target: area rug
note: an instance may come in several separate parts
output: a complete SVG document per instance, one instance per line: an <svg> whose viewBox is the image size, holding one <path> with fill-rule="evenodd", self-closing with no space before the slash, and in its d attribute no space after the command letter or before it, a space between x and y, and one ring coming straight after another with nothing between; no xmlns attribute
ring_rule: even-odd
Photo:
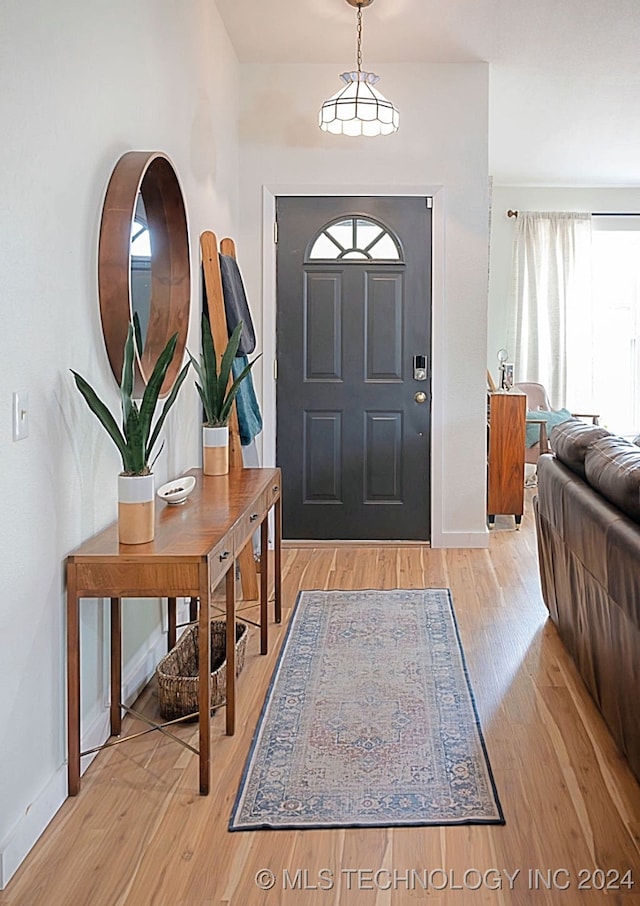
<svg viewBox="0 0 640 906"><path fill-rule="evenodd" d="M467 672L449 589L406 590L397 589L381 591L301 591L261 714L230 819L229 830L409 826L504 823Z"/></svg>

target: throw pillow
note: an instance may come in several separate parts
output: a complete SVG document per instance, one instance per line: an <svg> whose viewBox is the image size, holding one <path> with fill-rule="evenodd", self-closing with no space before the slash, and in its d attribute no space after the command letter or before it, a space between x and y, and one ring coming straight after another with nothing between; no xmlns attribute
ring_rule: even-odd
<svg viewBox="0 0 640 906"><path fill-rule="evenodd" d="M565 409L557 410L527 410L526 416L527 420L532 419L543 419L546 423L548 438L553 427L571 418L571 413ZM531 447L538 443L540 438L540 429L538 424L526 424L526 446Z"/></svg>

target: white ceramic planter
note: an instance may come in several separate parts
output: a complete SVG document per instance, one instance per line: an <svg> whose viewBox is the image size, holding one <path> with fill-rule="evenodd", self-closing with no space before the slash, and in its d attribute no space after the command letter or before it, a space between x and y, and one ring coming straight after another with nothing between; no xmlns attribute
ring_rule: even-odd
<svg viewBox="0 0 640 906"><path fill-rule="evenodd" d="M154 537L155 508L154 479L153 474L142 476L118 476L118 532L120 544L137 544L152 541Z"/></svg>
<svg viewBox="0 0 640 906"><path fill-rule="evenodd" d="M229 435L228 426L216 427L209 427L203 426L203 471L205 475L220 475L227 474L229 470Z"/></svg>

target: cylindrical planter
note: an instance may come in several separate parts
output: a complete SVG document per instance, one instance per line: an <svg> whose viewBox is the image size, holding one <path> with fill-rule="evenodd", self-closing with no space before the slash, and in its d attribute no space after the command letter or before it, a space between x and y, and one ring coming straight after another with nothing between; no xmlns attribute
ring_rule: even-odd
<svg viewBox="0 0 640 906"><path fill-rule="evenodd" d="M203 426L203 471L205 475L220 475L227 474L229 470L229 439L228 426L210 427Z"/></svg>
<svg viewBox="0 0 640 906"><path fill-rule="evenodd" d="M118 533L120 544L138 544L152 541L154 537L155 506L154 487L154 474L139 476L118 475Z"/></svg>

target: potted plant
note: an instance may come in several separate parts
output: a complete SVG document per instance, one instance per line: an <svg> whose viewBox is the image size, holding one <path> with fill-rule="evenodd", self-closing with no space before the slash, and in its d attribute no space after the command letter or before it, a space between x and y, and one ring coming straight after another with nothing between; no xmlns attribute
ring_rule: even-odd
<svg viewBox="0 0 640 906"><path fill-rule="evenodd" d="M196 386L204 408L203 439L203 472L207 475L217 475L226 474L229 470L228 436L228 423L232 410L232 406L241 384L259 357L248 363L235 380L230 384L231 367L239 346L243 323L239 322L233 332L222 356L218 371L217 358L210 323L207 315L203 311L201 326L202 353L199 361L189 352L190 357L197 374Z"/></svg>
<svg viewBox="0 0 640 906"><path fill-rule="evenodd" d="M152 430L152 424L164 378L174 356L178 335L173 335L158 358L139 405L132 397L134 382L134 328L130 323L125 346L120 392L121 397L122 428L119 427L110 411L83 377L71 369L78 389L117 447L122 459L123 469L118 478L118 529L120 542L128 544L144 543L154 539L154 483L152 467L160 452L150 461L151 455L167 415L176 398L190 366L190 361L181 370Z"/></svg>

